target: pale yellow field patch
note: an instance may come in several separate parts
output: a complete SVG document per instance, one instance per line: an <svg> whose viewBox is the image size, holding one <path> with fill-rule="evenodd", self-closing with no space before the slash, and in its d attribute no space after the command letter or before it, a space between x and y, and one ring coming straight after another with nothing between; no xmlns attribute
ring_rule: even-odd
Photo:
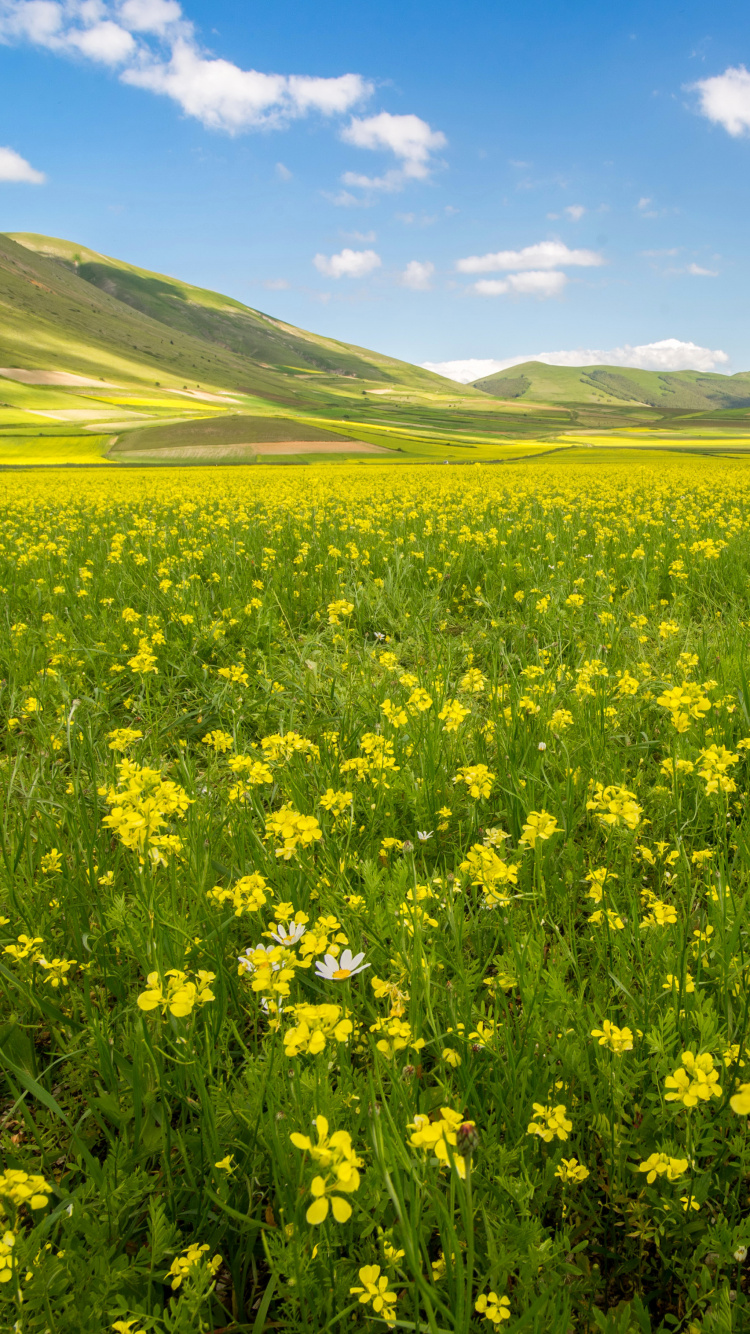
<svg viewBox="0 0 750 1334"><path fill-rule="evenodd" d="M35 416L39 416L61 422L69 422L74 423L92 421L103 421L121 415L122 410L110 409L67 409L51 411L29 410ZM145 414L134 412L129 415L129 423L134 420L143 418Z"/></svg>
<svg viewBox="0 0 750 1334"><path fill-rule="evenodd" d="M0 368L0 376L28 385L49 385L86 387L117 387L110 382L82 376L71 373L49 370L29 370L17 368Z"/></svg>

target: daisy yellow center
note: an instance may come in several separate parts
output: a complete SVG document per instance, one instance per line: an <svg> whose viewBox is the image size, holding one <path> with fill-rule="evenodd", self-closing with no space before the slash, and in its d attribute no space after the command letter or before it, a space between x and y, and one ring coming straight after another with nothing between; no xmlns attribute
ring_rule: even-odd
<svg viewBox="0 0 750 1334"><path fill-rule="evenodd" d="M343 968L335 971L332 975L334 980L344 980L351 976L351 970Z"/></svg>

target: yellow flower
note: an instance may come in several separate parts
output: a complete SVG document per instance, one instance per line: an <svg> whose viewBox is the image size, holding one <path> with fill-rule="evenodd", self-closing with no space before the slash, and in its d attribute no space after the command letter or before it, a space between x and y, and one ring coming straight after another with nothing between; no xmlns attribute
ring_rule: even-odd
<svg viewBox="0 0 750 1334"><path fill-rule="evenodd" d="M247 673L243 667L239 665L233 665L231 666L218 669L218 675L227 680L232 684L244 686L248 686L249 680Z"/></svg>
<svg viewBox="0 0 750 1334"><path fill-rule="evenodd" d="M327 1038L332 1037L336 1043L347 1043L353 1032L353 1022L347 1018L341 1018L343 1008L334 1004L325 1004L317 1005L302 1003L286 1009L285 1014L292 1014L296 1022L283 1036L284 1048L286 1057L295 1057L300 1054L317 1055L325 1049Z"/></svg>
<svg viewBox="0 0 750 1334"><path fill-rule="evenodd" d="M475 1303L475 1310L485 1318L489 1323L499 1324L504 1320L510 1319L510 1302L507 1296L499 1296L493 1290L486 1294L480 1294Z"/></svg>
<svg viewBox="0 0 750 1334"><path fill-rule="evenodd" d="M447 1145L456 1150L453 1156L454 1165L460 1177L464 1178L466 1174L465 1160L458 1146L457 1132L465 1126L473 1129L475 1122L465 1121L461 1114L443 1106L437 1119L431 1121L426 1115L417 1114L413 1122L408 1125L408 1129L414 1131L409 1140L412 1146L432 1154L438 1161L440 1167L446 1166L451 1162Z"/></svg>
<svg viewBox="0 0 750 1334"><path fill-rule="evenodd" d="M408 721L408 716L405 710L397 705L393 704L389 697L381 704L381 710L384 714L387 720L396 728L407 725Z"/></svg>
<svg viewBox="0 0 750 1334"><path fill-rule="evenodd" d="M334 625L339 624L341 618L348 618L354 610L354 604L346 600L342 599L328 603L328 618L329 624Z"/></svg>
<svg viewBox="0 0 750 1334"><path fill-rule="evenodd" d="M15 1245L16 1237L13 1232L6 1230L0 1237L0 1284L10 1282L13 1276L14 1262L13 1246Z"/></svg>
<svg viewBox="0 0 750 1334"><path fill-rule="evenodd" d="M232 748L234 744L233 737L229 734L220 730L215 730L206 734L202 739L202 743L212 748L217 753L224 753Z"/></svg>
<svg viewBox="0 0 750 1334"><path fill-rule="evenodd" d="M445 731L449 733L456 732L470 712L470 710L463 707L457 700L447 702L439 712L438 717L444 724Z"/></svg>
<svg viewBox="0 0 750 1334"><path fill-rule="evenodd" d="M555 1172L555 1176L559 1178L564 1183L573 1183L577 1184L588 1178L590 1174L588 1169L574 1157L567 1159L563 1158Z"/></svg>
<svg viewBox="0 0 750 1334"><path fill-rule="evenodd" d="M667 974L665 981L662 985L662 990L680 990L680 978L672 974ZM686 971L685 977L684 988L685 994L693 994L695 991L695 984L689 972Z"/></svg>
<svg viewBox="0 0 750 1334"><path fill-rule="evenodd" d="M750 1115L750 1083L740 1083L736 1092L730 1099L730 1106L735 1113L741 1115Z"/></svg>
<svg viewBox="0 0 750 1334"><path fill-rule="evenodd" d="M688 1169L688 1160L673 1158L663 1153L654 1152L645 1160L639 1163L638 1171L647 1174L647 1183L651 1184L660 1176L664 1175L670 1182L678 1179Z"/></svg>
<svg viewBox="0 0 750 1334"><path fill-rule="evenodd" d="M533 1117L527 1128L527 1133L537 1135L546 1142L550 1142L555 1138L566 1140L572 1127L572 1122L566 1118L566 1107L563 1103L554 1107L538 1103L533 1103Z"/></svg>
<svg viewBox="0 0 750 1334"><path fill-rule="evenodd" d="M109 749L122 752L126 750L138 740L143 737L143 732L139 730L125 727L126 728L116 728L108 733Z"/></svg>
<svg viewBox="0 0 750 1334"><path fill-rule="evenodd" d="M52 1190L42 1175L28 1173L19 1169L7 1169L0 1177L0 1200L9 1201L15 1208L26 1206L34 1210L45 1208Z"/></svg>
<svg viewBox="0 0 750 1334"><path fill-rule="evenodd" d="M544 810L529 812L526 823L524 824L520 844L535 848L537 841L546 841L560 830L555 817Z"/></svg>
<svg viewBox="0 0 750 1334"><path fill-rule="evenodd" d="M454 784L464 783L470 796L476 799L489 797L495 780L495 775L491 773L486 765L480 764L473 766L463 766L453 780Z"/></svg>
<svg viewBox="0 0 750 1334"><path fill-rule="evenodd" d="M230 1154L215 1163L214 1167L219 1170L224 1171L229 1174L236 1170L232 1160L234 1155Z"/></svg>
<svg viewBox="0 0 750 1334"><path fill-rule="evenodd" d="M63 863L61 854L58 849L53 847L50 851L42 856L40 864L41 871L45 874L57 874L61 871Z"/></svg>
<svg viewBox="0 0 750 1334"><path fill-rule="evenodd" d="M359 1277L361 1286L350 1287L350 1294L359 1296L360 1305L372 1302L373 1311L388 1324L395 1322L395 1312L394 1307L397 1300L397 1295L388 1289L388 1277L381 1274L379 1265L367 1265L359 1269Z"/></svg>
<svg viewBox="0 0 750 1334"><path fill-rule="evenodd" d="M599 1039L598 1045L609 1048L615 1055L621 1055L625 1052L633 1050L633 1033L629 1027L620 1028L605 1019L602 1029L593 1029L590 1035Z"/></svg>
<svg viewBox="0 0 750 1334"><path fill-rule="evenodd" d="M649 905L650 911L648 915L642 920L641 925L645 927L655 926L660 927L674 925L677 921L677 914L676 910L673 906L654 899Z"/></svg>
<svg viewBox="0 0 750 1334"><path fill-rule="evenodd" d="M158 971L151 972L147 977L148 989L137 997L137 1004L140 1009L147 1012L160 1007L163 1015L168 1010L175 1017L184 1017L190 1014L195 1007L216 999L209 985L215 978L215 973L199 970L196 975L197 981L192 981L185 972L171 968L165 975L165 984L162 983Z"/></svg>
<svg viewBox="0 0 750 1334"><path fill-rule="evenodd" d="M323 836L317 819L313 816L305 816L296 811L289 801L276 812L269 815L266 819L266 839L271 839L275 846L275 855L287 861L295 855L299 846L308 847Z"/></svg>
<svg viewBox="0 0 750 1334"><path fill-rule="evenodd" d="M342 1197L342 1193L352 1193L359 1188L360 1180L359 1169L363 1164L354 1152L350 1134L345 1131L337 1131L328 1137L329 1123L324 1116L318 1115L314 1122L318 1136L317 1143L297 1132L290 1134L290 1140L295 1147L310 1154L311 1158L322 1166L325 1175L316 1175L311 1184L312 1203L306 1213L306 1221L312 1225L320 1225L328 1217L330 1195L330 1208L336 1221L342 1223L348 1221L352 1213L351 1205Z"/></svg>
<svg viewBox="0 0 750 1334"><path fill-rule="evenodd" d="M600 925L606 920L610 929L615 930L625 930L625 924L619 914L615 911L611 909L602 910L600 909L590 915L589 920L593 925Z"/></svg>
<svg viewBox="0 0 750 1334"><path fill-rule="evenodd" d="M221 1256L215 1255L211 1260L207 1260L206 1256L210 1248L207 1244L191 1243L182 1254L174 1259L167 1276L171 1281L172 1290L177 1290L186 1278L190 1278L192 1269L204 1263L211 1274L215 1274L221 1265L222 1261Z"/></svg>
<svg viewBox="0 0 750 1334"><path fill-rule="evenodd" d="M719 1076L714 1067L713 1057L707 1053L696 1055L688 1050L682 1054L682 1069L678 1068L671 1076L666 1077L665 1086L672 1091L665 1094L665 1100L679 1102L687 1108L695 1107L699 1101L709 1101L711 1097L720 1098L722 1089L718 1082Z"/></svg>
<svg viewBox="0 0 750 1334"><path fill-rule="evenodd" d="M640 822L642 810L636 801L634 794L626 788L614 785L605 786L597 782L593 787L593 796L587 803L587 810L594 812L601 823L612 828L622 825L633 831Z"/></svg>
<svg viewBox="0 0 750 1334"><path fill-rule="evenodd" d="M487 683L486 679L480 670L472 667L465 674L459 682L459 689L465 692L479 694L484 692Z"/></svg>

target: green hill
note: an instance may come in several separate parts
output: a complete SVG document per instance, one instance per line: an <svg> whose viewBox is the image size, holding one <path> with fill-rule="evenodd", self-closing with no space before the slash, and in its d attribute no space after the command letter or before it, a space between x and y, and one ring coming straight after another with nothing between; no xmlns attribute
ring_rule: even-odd
<svg viewBox="0 0 750 1334"><path fill-rule="evenodd" d="M475 381L474 387L493 397L527 403L645 406L665 410L711 412L750 407L750 373L744 372L732 376L696 371L659 372L607 366L564 367L529 361Z"/></svg>
<svg viewBox="0 0 750 1334"><path fill-rule="evenodd" d="M61 370L99 378L171 388L215 388L250 394L291 407L315 407L333 388L349 396L374 388L457 396L456 385L416 366L298 329L222 295L99 254L73 242L32 234L0 234L0 365Z"/></svg>

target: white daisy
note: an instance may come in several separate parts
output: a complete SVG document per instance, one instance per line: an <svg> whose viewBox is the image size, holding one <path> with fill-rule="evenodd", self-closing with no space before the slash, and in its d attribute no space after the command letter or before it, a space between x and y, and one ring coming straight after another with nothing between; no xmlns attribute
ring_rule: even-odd
<svg viewBox="0 0 750 1334"><path fill-rule="evenodd" d="M343 981L360 972L364 971L371 964L362 962L365 956L363 952L353 956L351 950L345 949L338 959L331 954L326 954L323 961L317 961L315 966L317 975L327 980Z"/></svg>
<svg viewBox="0 0 750 1334"><path fill-rule="evenodd" d="M299 923L291 923L289 930L282 924L278 924L276 931L270 931L272 939L281 945L290 947L297 943L306 932L306 925Z"/></svg>

